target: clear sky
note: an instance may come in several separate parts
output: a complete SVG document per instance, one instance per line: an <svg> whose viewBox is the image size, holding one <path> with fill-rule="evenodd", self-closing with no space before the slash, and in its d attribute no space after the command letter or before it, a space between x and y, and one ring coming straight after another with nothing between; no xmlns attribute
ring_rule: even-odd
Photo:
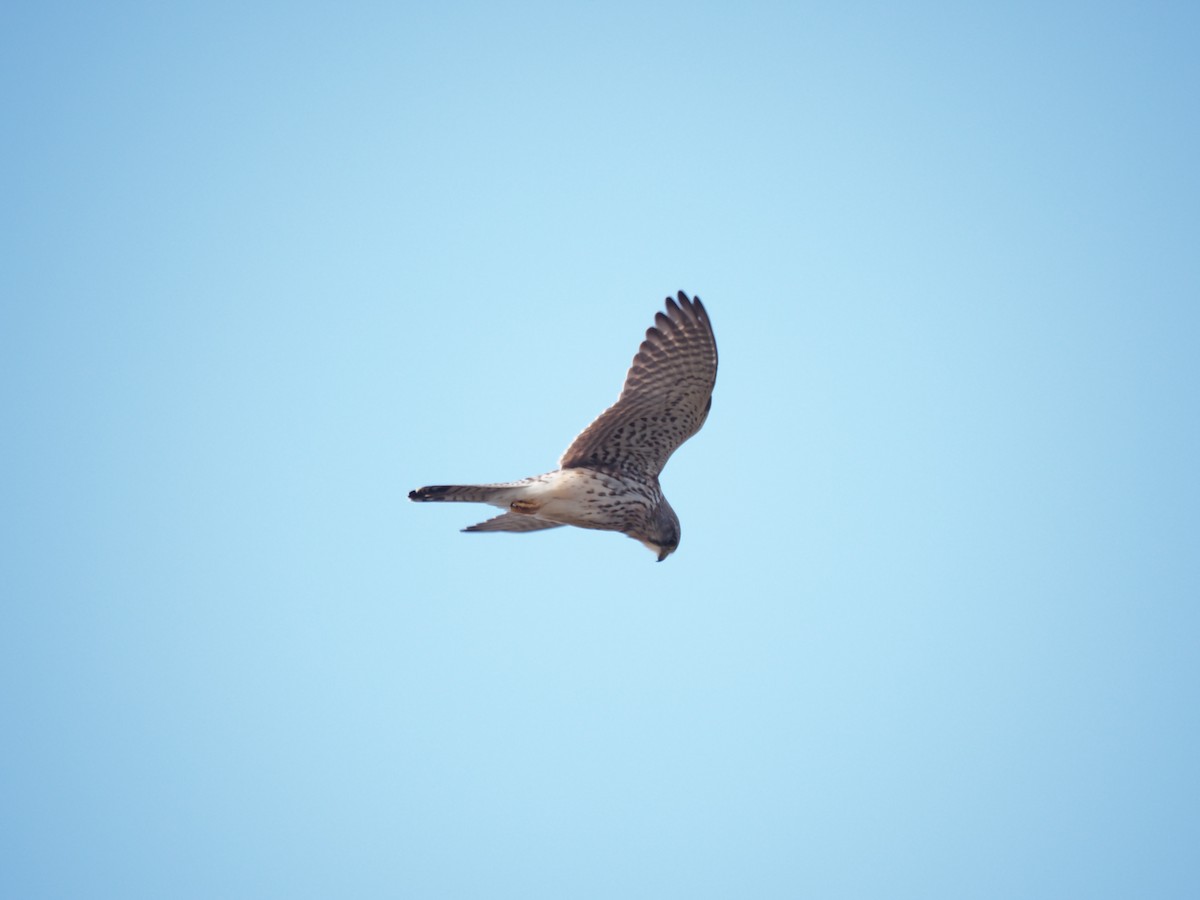
<svg viewBox="0 0 1200 900"><path fill-rule="evenodd" d="M0 149L0 399L3 415L0 569L0 896L16 898L726 898L1196 898L1200 887L1200 14L1193 3L755 4L53 3L7 4L0 18L4 140ZM507 480L550 470L574 435L616 397L633 352L667 293L700 294L713 320L722 360L709 423L667 466L663 485L683 524L680 551L663 563L625 536L568 529L518 536L459 534L489 508L407 503L419 484Z"/></svg>

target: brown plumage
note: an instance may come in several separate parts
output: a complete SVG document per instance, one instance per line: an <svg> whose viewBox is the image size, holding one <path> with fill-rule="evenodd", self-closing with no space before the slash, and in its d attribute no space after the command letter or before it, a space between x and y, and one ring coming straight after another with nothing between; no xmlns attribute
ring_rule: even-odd
<svg viewBox="0 0 1200 900"><path fill-rule="evenodd" d="M717 349L708 315L700 300L679 292L676 299L667 298L665 311L657 314L629 369L620 398L581 433L563 455L557 471L515 482L484 485L445 485L419 488L409 493L410 500L483 502L508 510L505 514L471 527L465 531L534 531L566 524L587 528L621 531L642 542L658 555L660 562L678 547L680 533L678 520L661 491L658 476L674 451L701 428L710 410L717 369Z"/></svg>

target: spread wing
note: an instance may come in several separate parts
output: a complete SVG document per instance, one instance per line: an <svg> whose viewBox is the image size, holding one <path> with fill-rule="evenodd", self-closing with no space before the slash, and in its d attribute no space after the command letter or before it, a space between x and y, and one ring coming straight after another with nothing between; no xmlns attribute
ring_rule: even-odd
<svg viewBox="0 0 1200 900"><path fill-rule="evenodd" d="M691 299L679 291L678 300L667 298L666 313L659 312L634 358L619 399L580 434L562 456L560 468L586 467L622 471L657 477L674 451L701 428L708 414L717 370L717 349L709 318L699 298Z"/></svg>

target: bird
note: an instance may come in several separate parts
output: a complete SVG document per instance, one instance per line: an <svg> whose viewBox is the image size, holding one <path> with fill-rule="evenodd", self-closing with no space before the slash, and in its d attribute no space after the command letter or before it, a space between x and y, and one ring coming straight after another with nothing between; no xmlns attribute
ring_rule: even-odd
<svg viewBox="0 0 1200 900"><path fill-rule="evenodd" d="M666 297L665 312L658 312L630 366L619 399L581 432L563 454L555 471L511 482L486 484L422 486L408 493L411 502L481 502L506 510L500 515L462 530L466 532L506 532L527 533L566 525L621 532L641 542L662 561L679 547L681 532L678 517L663 494L658 478L671 455L703 426L711 408L718 363L716 343L708 313L698 296L690 298L681 290L676 298Z"/></svg>

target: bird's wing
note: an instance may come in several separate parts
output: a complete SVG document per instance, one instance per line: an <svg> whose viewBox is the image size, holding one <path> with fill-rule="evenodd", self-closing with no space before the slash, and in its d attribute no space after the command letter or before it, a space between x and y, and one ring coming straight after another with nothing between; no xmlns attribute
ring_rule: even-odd
<svg viewBox="0 0 1200 900"><path fill-rule="evenodd" d="M529 532L557 527L562 523L551 522L528 515L508 512L462 530L466 532Z"/></svg>
<svg viewBox="0 0 1200 900"><path fill-rule="evenodd" d="M691 299L679 291L678 300L667 298L666 313L659 312L634 358L619 399L584 430L567 449L560 462L560 468L587 467L658 476L673 452L702 426L709 412L718 363L717 349L709 318L699 298Z"/></svg>

